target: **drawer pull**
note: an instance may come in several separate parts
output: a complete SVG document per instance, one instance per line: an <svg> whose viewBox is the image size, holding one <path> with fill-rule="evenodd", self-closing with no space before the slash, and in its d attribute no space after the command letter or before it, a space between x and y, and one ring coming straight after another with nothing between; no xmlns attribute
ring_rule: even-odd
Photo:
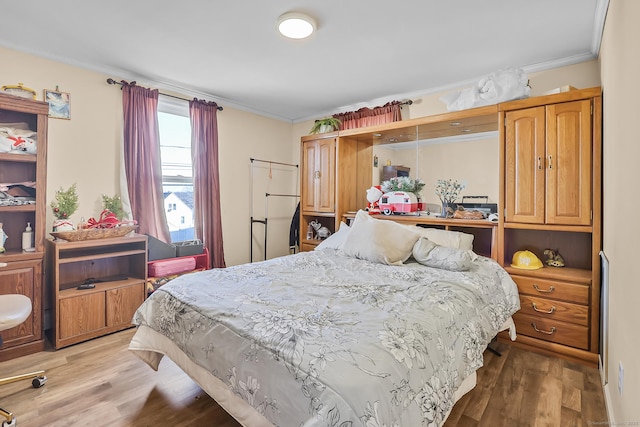
<svg viewBox="0 0 640 427"><path fill-rule="evenodd" d="M533 284L534 289L539 292L542 293L552 293L555 289L556 288L552 285L550 286L548 290L543 290L539 288L537 284Z"/></svg>
<svg viewBox="0 0 640 427"><path fill-rule="evenodd" d="M535 331L541 333L549 335L555 334L556 328L552 326L550 331L544 331L537 328L536 324L532 322L531 325Z"/></svg>
<svg viewBox="0 0 640 427"><path fill-rule="evenodd" d="M556 307L555 306L551 306L551 308L547 311L538 309L535 302L532 303L532 308L537 312L547 314L551 314L555 312L556 311Z"/></svg>
<svg viewBox="0 0 640 427"><path fill-rule="evenodd" d="M2 262L0 262L0 268L7 267L8 265L8 263Z"/></svg>

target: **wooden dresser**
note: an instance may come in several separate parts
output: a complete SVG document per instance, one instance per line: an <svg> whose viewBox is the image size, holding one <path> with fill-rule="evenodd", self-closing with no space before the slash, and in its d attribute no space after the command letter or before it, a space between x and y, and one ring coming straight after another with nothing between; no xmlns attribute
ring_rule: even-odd
<svg viewBox="0 0 640 427"><path fill-rule="evenodd" d="M498 257L518 285L522 309L514 316L519 337L514 344L596 366L598 362L600 314L600 272L599 253L601 246L601 101L600 87L505 103L500 105L503 128L501 139L502 174L501 179L501 205L505 209L501 220L499 246L503 253ZM565 258L566 267L545 266L537 271L511 267L513 253L525 249L534 252L544 261L544 249L556 250Z"/></svg>

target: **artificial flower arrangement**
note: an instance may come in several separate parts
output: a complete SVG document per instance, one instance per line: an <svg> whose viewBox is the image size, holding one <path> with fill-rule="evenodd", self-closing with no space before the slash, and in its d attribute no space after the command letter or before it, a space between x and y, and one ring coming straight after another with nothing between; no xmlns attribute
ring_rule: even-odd
<svg viewBox="0 0 640 427"><path fill-rule="evenodd" d="M449 212L450 205L452 205L458 198L461 192L465 188L464 184L459 183L457 180L447 179L438 179L436 185L435 192L442 204L442 216L450 216L454 211Z"/></svg>

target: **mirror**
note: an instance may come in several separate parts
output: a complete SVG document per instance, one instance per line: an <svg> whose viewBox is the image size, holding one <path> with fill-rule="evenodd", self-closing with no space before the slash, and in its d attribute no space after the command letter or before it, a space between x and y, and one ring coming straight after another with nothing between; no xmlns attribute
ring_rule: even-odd
<svg viewBox="0 0 640 427"><path fill-rule="evenodd" d="M421 178L426 184L421 193L422 200L427 203L430 211L438 211L441 203L434 191L438 179L455 179L466 186L461 192L461 196L488 196L488 203L497 203L499 195L499 135L495 125L486 130L476 133L470 132L453 136L440 136L432 131L429 136L417 126L374 135L374 143L373 147L374 163L372 178L373 185L379 185L386 177L393 176L394 171L402 176L408 170L408 176L412 178ZM468 202L484 202L484 200L473 199Z"/></svg>

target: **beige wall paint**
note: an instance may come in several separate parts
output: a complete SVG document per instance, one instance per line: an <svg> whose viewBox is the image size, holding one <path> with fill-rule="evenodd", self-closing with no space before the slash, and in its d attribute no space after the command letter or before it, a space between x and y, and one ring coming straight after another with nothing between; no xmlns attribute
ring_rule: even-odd
<svg viewBox="0 0 640 427"><path fill-rule="evenodd" d="M80 208L72 218L76 222L82 217L96 217L101 212L101 194L119 194L119 163L122 128L122 105L120 89L105 82L107 77L118 78L0 47L0 85L21 83L36 90L41 100L43 89L55 89L58 85L60 90L71 94L71 120L49 119L49 132L47 202L51 201L56 189L77 183ZM291 154L292 124L228 108L218 114L223 236L227 266L249 262L250 238L250 157L297 164L299 159ZM296 204L292 201L279 201L269 209L274 219L269 225L268 257L288 254L289 227ZM264 216L264 192L292 192L297 181L297 173L290 174L285 180L276 173L274 179L262 177L261 185L254 190L262 192L262 197L256 197L256 211ZM261 256L264 248L262 229L257 229L255 241L256 254ZM47 225L53 222L52 213L47 209Z"/></svg>
<svg viewBox="0 0 640 427"><path fill-rule="evenodd" d="M605 388L609 408L610 420L618 425L628 425L640 423L640 335L638 331L638 304L640 297L638 251L637 247L638 231L629 223L636 218L631 213L640 211L640 203L637 196L640 173L638 162L640 158L640 140L638 130L640 88L637 83L640 72L640 58L636 41L640 39L640 2L633 0L611 0L607 15L600 55L604 105L603 112L603 167L604 171L603 184L603 246L610 263L608 374L609 383ZM621 395L618 390L618 365L620 361L624 366L624 387Z"/></svg>

